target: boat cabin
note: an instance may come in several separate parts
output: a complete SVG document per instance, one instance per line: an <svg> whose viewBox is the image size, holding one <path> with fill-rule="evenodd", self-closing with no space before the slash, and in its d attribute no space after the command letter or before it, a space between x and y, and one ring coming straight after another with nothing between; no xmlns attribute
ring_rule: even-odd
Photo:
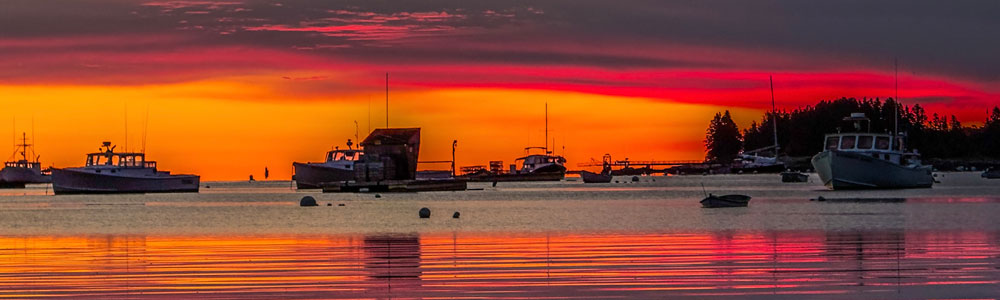
<svg viewBox="0 0 1000 300"><path fill-rule="evenodd" d="M902 136L894 136L887 134L859 133L839 133L825 135L825 150L830 151L838 151L866 153L874 158L881 159L904 165L908 163L919 162L919 154L915 152L909 153L905 153L905 138Z"/></svg>
<svg viewBox="0 0 1000 300"><path fill-rule="evenodd" d="M104 152L102 153L89 153L86 164L87 167L109 166L123 168L156 168L156 161L145 161L144 153L122 153Z"/></svg>
<svg viewBox="0 0 1000 300"><path fill-rule="evenodd" d="M132 152L124 153L118 153L113 151L116 146L111 146L110 142L105 142L102 146L102 152L90 153L87 156L86 167L91 168L135 168L156 169L156 161L145 161L145 153L136 153Z"/></svg>

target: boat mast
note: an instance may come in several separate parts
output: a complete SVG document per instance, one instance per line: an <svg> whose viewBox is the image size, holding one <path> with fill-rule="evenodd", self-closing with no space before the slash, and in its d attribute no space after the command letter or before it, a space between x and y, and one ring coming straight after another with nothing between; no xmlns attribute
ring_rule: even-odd
<svg viewBox="0 0 1000 300"><path fill-rule="evenodd" d="M28 143L27 145L26 140L26 133L22 132L22 144L18 146L22 147L21 148L22 159L26 162L27 162L26 156Z"/></svg>
<svg viewBox="0 0 1000 300"><path fill-rule="evenodd" d="M548 148L548 119L547 108L548 106L546 101L545 106L545 145L544 150L546 155L550 154L549 153Z"/></svg>
<svg viewBox="0 0 1000 300"><path fill-rule="evenodd" d="M385 79L385 91L386 103L385 107L386 111L385 115L386 121L386 127L388 130L389 126L389 114L388 116L389 108L389 93L389 80L389 74L387 71Z"/></svg>
<svg viewBox="0 0 1000 300"><path fill-rule="evenodd" d="M898 89L898 58L895 58L894 61L895 85L894 106L894 125L893 138L898 134L898 116L899 112L898 110L899 106ZM893 143L896 143L895 138Z"/></svg>
<svg viewBox="0 0 1000 300"><path fill-rule="evenodd" d="M772 107L773 133L774 141L775 155L777 159L780 148L778 141L777 132L777 116L774 97L773 77L769 75L770 87Z"/></svg>

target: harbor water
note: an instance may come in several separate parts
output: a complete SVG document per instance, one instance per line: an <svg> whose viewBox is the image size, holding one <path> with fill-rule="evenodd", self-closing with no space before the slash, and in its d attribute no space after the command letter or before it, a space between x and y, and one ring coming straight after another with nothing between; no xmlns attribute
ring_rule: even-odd
<svg viewBox="0 0 1000 300"><path fill-rule="evenodd" d="M54 196L45 184L0 191L0 298L211 298L305 299L326 298L632 298L857 299L1000 298L1000 182L980 178L978 173L941 173L932 189L860 191L829 191L812 175L809 183L780 183L780 175L642 176L637 183L623 176L608 184L584 184L580 181L473 183L470 191L384 194L323 194L318 191L295 191L289 182L204 182L198 194L100 195ZM707 193L751 195L750 207L706 209L698 203ZM314 196L319 207L299 207L300 198ZM431 218L419 219L417 211L425 206L432 211Z"/></svg>

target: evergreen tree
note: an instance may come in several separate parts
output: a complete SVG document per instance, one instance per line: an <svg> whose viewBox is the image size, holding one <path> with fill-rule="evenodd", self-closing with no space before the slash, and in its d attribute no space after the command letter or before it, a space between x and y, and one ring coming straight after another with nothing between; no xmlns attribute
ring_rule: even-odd
<svg viewBox="0 0 1000 300"><path fill-rule="evenodd" d="M737 157L742 148L743 143L741 134L736 123L732 119L729 111L727 110L723 113L716 113L707 130L705 143L707 150L706 161L722 163L726 163L730 162Z"/></svg>

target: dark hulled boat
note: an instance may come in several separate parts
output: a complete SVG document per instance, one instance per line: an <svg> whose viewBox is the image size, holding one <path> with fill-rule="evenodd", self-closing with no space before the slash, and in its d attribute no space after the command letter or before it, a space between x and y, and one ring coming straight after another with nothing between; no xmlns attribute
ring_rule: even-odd
<svg viewBox="0 0 1000 300"><path fill-rule="evenodd" d="M348 140L348 150L343 150L337 149L327 152L325 162L309 162L305 163L293 162L293 166L295 173L294 178L297 189L316 189L321 188L323 183L350 181L355 179L355 171L354 164L363 157L363 151L356 149L350 149L352 142Z"/></svg>
<svg viewBox="0 0 1000 300"><path fill-rule="evenodd" d="M612 181L613 176L608 173L595 173L587 171L580 171L581 177L584 183L608 183Z"/></svg>
<svg viewBox="0 0 1000 300"><path fill-rule="evenodd" d="M114 152L114 146L109 142L104 142L100 152L88 154L85 167L67 168L52 168L52 181L55 194L101 194L124 193L161 193L198 192L200 179L199 175L174 175L167 171L157 171L156 161L145 161L145 153L121 152Z"/></svg>
<svg viewBox="0 0 1000 300"><path fill-rule="evenodd" d="M751 197L746 195L724 195L718 196L709 194L709 196L700 201L703 207L708 208L735 207L747 207Z"/></svg>

